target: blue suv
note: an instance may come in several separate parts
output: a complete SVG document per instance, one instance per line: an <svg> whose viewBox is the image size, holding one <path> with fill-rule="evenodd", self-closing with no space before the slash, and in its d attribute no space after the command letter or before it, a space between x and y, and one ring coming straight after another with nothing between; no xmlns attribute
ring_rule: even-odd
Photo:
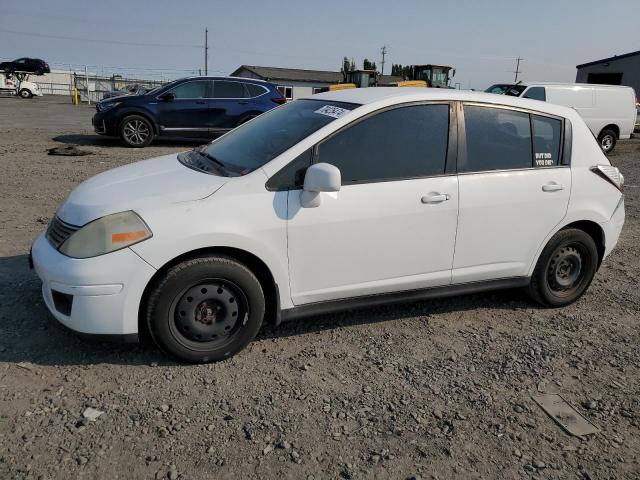
<svg viewBox="0 0 640 480"><path fill-rule="evenodd" d="M119 137L127 147L146 147L157 137L204 138L213 138L287 101L274 85L260 80L230 77L192 77L178 80L152 90L143 95L117 97L99 102L96 106L97 111L92 120L95 132L102 135Z"/></svg>

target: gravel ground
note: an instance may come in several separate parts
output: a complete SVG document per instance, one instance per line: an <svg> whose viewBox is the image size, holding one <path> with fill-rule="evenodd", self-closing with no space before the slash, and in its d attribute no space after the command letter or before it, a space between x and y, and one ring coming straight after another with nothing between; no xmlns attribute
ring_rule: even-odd
<svg viewBox="0 0 640 480"><path fill-rule="evenodd" d="M610 159L627 177L627 221L617 248L603 264L586 296L565 309L539 309L519 291L505 291L317 317L264 330L248 349L222 364L192 366L173 363L151 346L104 344L80 339L57 324L40 299L40 282L27 265L27 249L71 189L88 176L119 165L191 147L189 143L164 143L142 150L121 148L117 142L91 134L91 108L70 106L65 99L38 98L28 101L0 97L0 471L0 478L252 478L331 479L480 478L640 478L640 329L640 254L640 140L621 142ZM558 392L601 431L583 440L565 434L531 399L541 392ZM48 156L45 149L73 142L93 154L82 157Z"/></svg>

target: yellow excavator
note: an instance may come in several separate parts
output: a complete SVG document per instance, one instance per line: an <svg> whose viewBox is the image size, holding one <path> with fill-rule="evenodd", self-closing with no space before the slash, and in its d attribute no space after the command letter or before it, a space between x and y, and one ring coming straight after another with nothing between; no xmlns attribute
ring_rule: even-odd
<svg viewBox="0 0 640 480"><path fill-rule="evenodd" d="M374 87L378 85L378 72L375 70L354 70L343 73L344 81L341 83L330 85L320 91L333 91L356 88L361 88Z"/></svg>
<svg viewBox="0 0 640 480"><path fill-rule="evenodd" d="M404 76L405 80L393 83L392 86L403 87L420 87L443 88L449 88L449 81L455 74L455 70L452 66L444 65L426 64L428 65L412 65L408 67Z"/></svg>

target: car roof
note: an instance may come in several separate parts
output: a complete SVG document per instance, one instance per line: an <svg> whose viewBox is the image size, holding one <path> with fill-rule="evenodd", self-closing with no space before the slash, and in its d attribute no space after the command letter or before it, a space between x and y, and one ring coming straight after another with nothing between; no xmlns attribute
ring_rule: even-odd
<svg viewBox="0 0 640 480"><path fill-rule="evenodd" d="M535 100L475 91L418 87L413 88L405 87L372 87L368 88L358 88L320 93L305 98L316 100L322 100L351 103L363 105L376 104L390 105L416 101L460 101L486 103L524 108L566 117L573 117L574 110L566 107Z"/></svg>
<svg viewBox="0 0 640 480"><path fill-rule="evenodd" d="M585 87L608 88L631 88L631 87L620 85L597 84L570 82L555 82L543 81L539 82L531 81L522 82L518 85L527 86L547 86L570 87Z"/></svg>
<svg viewBox="0 0 640 480"><path fill-rule="evenodd" d="M261 79L233 76L188 76L190 77L185 77L174 80L174 81L195 80L199 79L202 80L238 80L255 83L262 83L264 84L271 83Z"/></svg>

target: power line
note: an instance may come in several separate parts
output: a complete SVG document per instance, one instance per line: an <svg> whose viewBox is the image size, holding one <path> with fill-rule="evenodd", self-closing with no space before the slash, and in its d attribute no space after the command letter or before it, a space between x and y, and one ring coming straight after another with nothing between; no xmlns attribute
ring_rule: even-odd
<svg viewBox="0 0 640 480"><path fill-rule="evenodd" d="M0 29L0 32L34 37L67 40L86 42L132 46L152 47L173 48L196 48L201 49L202 45L176 44L145 43L135 42L127 42L115 40L110 40L86 38L42 34L20 31L9 30L5 29Z"/></svg>

